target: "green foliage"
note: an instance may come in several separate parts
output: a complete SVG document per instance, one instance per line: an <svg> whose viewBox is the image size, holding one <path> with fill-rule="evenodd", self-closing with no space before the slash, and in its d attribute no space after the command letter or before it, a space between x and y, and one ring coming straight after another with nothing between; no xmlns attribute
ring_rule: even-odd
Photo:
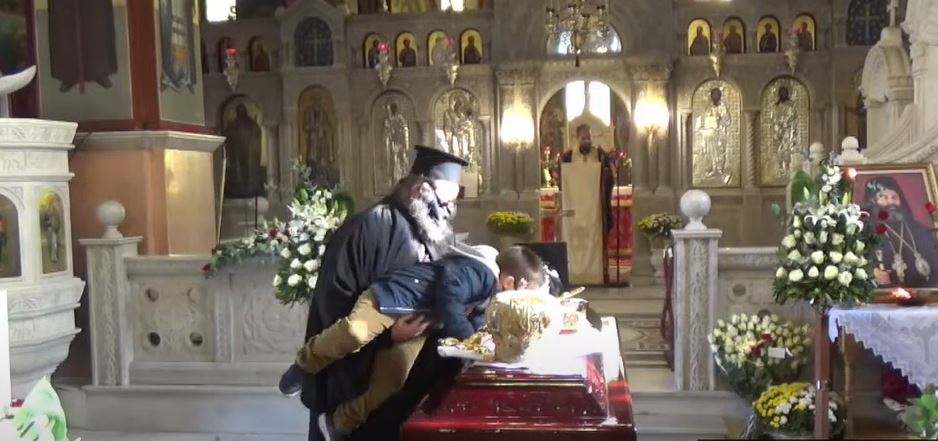
<svg viewBox="0 0 938 441"><path fill-rule="evenodd" d="M511 235L526 236L532 234L534 229L534 221L532 217L526 213L513 211L498 211L490 214L486 221L487 228L493 233L497 235Z"/></svg>
<svg viewBox="0 0 938 441"><path fill-rule="evenodd" d="M935 386L929 386L924 392L921 397L912 401L910 406L901 414L900 418L910 432L923 439L938 439L938 391Z"/></svg>
<svg viewBox="0 0 938 441"><path fill-rule="evenodd" d="M653 214L641 219L638 226L641 232L652 239L663 239L667 240L671 238L671 230L682 228L684 224L681 218L672 214L662 212Z"/></svg>
<svg viewBox="0 0 938 441"><path fill-rule="evenodd" d="M51 384L44 377L37 384L27 397L20 408L13 409L7 408L4 413L4 417L0 421L0 425L11 422L20 441L68 441L66 421L64 411L56 393ZM0 430L0 434L7 433Z"/></svg>

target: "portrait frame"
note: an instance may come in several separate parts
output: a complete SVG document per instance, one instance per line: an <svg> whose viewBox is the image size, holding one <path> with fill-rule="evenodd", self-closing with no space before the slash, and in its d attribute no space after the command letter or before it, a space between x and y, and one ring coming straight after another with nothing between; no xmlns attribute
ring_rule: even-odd
<svg viewBox="0 0 938 441"><path fill-rule="evenodd" d="M688 25L687 30L686 55L709 55L712 50L711 44L712 42L712 28L710 24L706 19L700 18L693 19ZM707 37L707 54L693 54L691 51L692 47L697 36L697 27L701 27L703 31L702 36Z"/></svg>
<svg viewBox="0 0 938 441"><path fill-rule="evenodd" d="M804 12L795 17L792 24L792 30L796 32L800 33L802 28L802 24L804 24L806 29L811 35L810 41L811 43L809 51L813 51L817 50L817 41L816 22L813 16ZM806 49L802 47L802 51Z"/></svg>
<svg viewBox="0 0 938 441"><path fill-rule="evenodd" d="M426 47L427 61L427 66L434 66L436 65L433 60L433 52L436 47L438 38L442 37L444 41L448 41L449 37L444 31L440 30L434 30L428 34Z"/></svg>
<svg viewBox="0 0 938 441"><path fill-rule="evenodd" d="M398 67L417 67L419 64L419 52L418 41L414 34L408 31L400 32L395 39L395 45L394 49L395 57L395 65ZM411 47L415 52L416 54L413 66L405 66L400 61L402 52L405 48L405 43L408 39L411 43Z"/></svg>
<svg viewBox="0 0 938 441"><path fill-rule="evenodd" d="M722 39L724 43L724 47L727 49L726 54L741 54L746 53L747 46L746 37L746 26L742 19L734 16L726 19L722 26ZM730 51L728 47L726 47L726 40L728 35L730 35L730 26L736 26L741 41L740 50L738 51Z"/></svg>
<svg viewBox="0 0 938 441"><path fill-rule="evenodd" d="M773 16L765 16L759 19L756 31L757 34L756 39L756 52L763 53L776 53L780 52L782 35L781 34L781 29L779 20ZM769 25L771 33L772 31L776 38L776 43L773 50L762 50L761 45L762 38L766 35L766 25Z"/></svg>
<svg viewBox="0 0 938 441"><path fill-rule="evenodd" d="M248 47L248 55L250 58L248 62L251 72L268 72L272 70L272 60L270 50L265 38L262 36L254 36L249 40ZM260 61L267 64L265 65L257 62ZM257 58L259 57L264 57L261 59Z"/></svg>
<svg viewBox="0 0 938 441"><path fill-rule="evenodd" d="M362 46L362 66L365 68L370 68L374 67L369 63L369 50L374 46L374 42L377 42L379 46L384 40L379 34L375 33L370 33L364 38Z"/></svg>
<svg viewBox="0 0 938 441"><path fill-rule="evenodd" d="M480 32L476 29L471 28L463 31L460 36L459 58L461 64L482 64L484 61L485 55L483 38ZM479 63L466 63L465 56L465 51L468 46L470 37L475 38L476 43L476 47L479 53Z"/></svg>
<svg viewBox="0 0 938 441"><path fill-rule="evenodd" d="M906 204L913 219L928 230L928 236L934 239L934 248L929 250L927 259L933 262L938 261L938 222L934 222L925 204L938 204L938 183L933 165L913 162L912 164L883 164L850 166L857 171L853 192L854 200L864 211L869 211L872 207L866 185L870 180L879 177L892 178L901 190L902 204ZM931 265L933 273L932 279L927 286L914 286L890 285L876 288L878 293L887 293L900 286L911 290L928 291L933 297L938 291L938 267ZM878 256L874 253L874 269L888 269L888 267L877 263ZM879 245L881 249L889 245L888 238ZM907 266L914 267L914 262L907 262ZM880 222L878 218L871 222Z"/></svg>

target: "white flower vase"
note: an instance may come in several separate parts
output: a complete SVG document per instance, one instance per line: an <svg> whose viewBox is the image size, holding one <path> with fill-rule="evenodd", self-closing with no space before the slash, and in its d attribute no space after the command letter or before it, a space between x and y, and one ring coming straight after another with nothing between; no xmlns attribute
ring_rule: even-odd
<svg viewBox="0 0 938 441"><path fill-rule="evenodd" d="M663 280L664 275L663 271L664 267L665 248L652 248L650 252L650 263L653 270L654 280L656 284L659 281Z"/></svg>

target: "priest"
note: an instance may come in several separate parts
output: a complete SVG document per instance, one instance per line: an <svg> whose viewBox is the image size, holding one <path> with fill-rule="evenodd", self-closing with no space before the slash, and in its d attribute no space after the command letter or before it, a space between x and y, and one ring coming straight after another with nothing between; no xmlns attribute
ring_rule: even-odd
<svg viewBox="0 0 938 441"><path fill-rule="evenodd" d="M613 225L611 200L614 183L612 164L608 154L601 148L593 145L591 127L586 124L581 124L576 129L578 148L563 153L561 167L562 209L569 215L562 222L563 236L568 245L571 283L592 285L604 283L605 264L604 257L605 240L609 230Z"/></svg>
<svg viewBox="0 0 938 441"><path fill-rule="evenodd" d="M437 260L454 240L451 227L463 169L468 163L462 159L432 147L417 146L415 159L409 174L380 202L348 219L331 237L325 251L317 284L314 290L308 320L307 339L349 314L358 297L377 277L418 262ZM421 335L428 325L423 317L405 317L397 322L390 331L355 353L306 379L302 393L302 401L311 411L309 439L313 441L323 440L317 421L322 413L330 414L338 403L349 400L364 392L371 371L382 367L371 365L377 350L397 351L390 343L409 341ZM445 362L436 355L434 338L426 338L426 344L417 360L403 389L372 414L368 421L348 438L354 440L393 441L398 439L399 427L440 374L447 371ZM458 369L458 364L449 366L450 370Z"/></svg>

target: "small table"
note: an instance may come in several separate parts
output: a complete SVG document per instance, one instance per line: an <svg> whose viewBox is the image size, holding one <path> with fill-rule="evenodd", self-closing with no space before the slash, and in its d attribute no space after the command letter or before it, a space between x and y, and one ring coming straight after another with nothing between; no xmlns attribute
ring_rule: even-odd
<svg viewBox="0 0 938 441"><path fill-rule="evenodd" d="M854 416L850 409L853 399L854 366L860 344L903 372L911 382L923 389L930 383L938 383L938 304L915 307L907 307L891 304L875 304L854 308L833 308L829 314L829 337L832 342L837 342L845 364L844 404L848 414L845 422L848 439L854 435Z"/></svg>

